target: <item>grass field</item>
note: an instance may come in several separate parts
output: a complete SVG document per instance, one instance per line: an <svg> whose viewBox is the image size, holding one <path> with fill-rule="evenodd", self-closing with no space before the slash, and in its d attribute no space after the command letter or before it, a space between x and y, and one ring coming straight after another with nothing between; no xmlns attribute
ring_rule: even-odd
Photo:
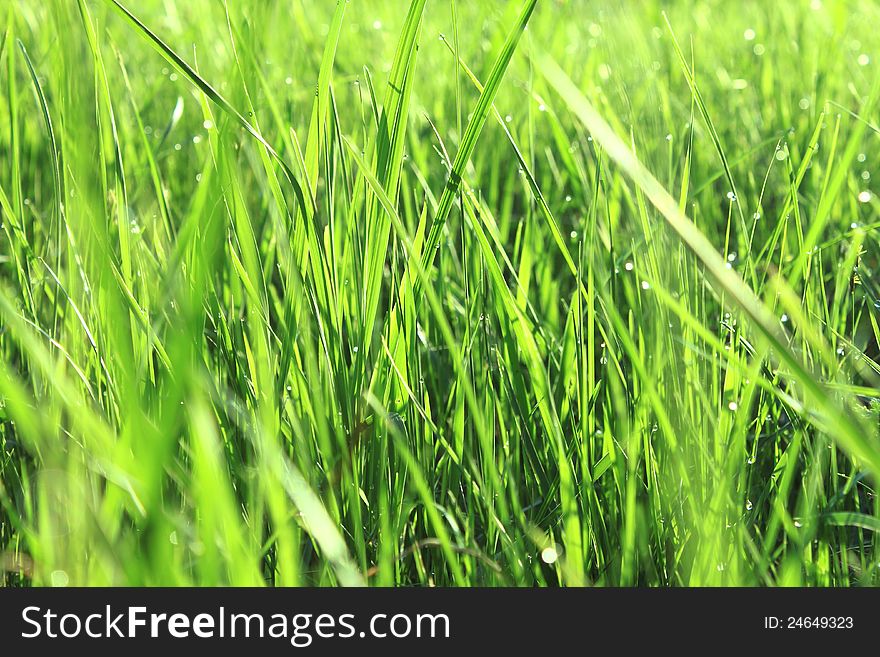
<svg viewBox="0 0 880 657"><path fill-rule="evenodd" d="M7 585L180 585L657 586L752 585L864 586L880 584L880 232L880 32L880 4L872 1L405 1L1 0L0 25L0 583Z"/></svg>

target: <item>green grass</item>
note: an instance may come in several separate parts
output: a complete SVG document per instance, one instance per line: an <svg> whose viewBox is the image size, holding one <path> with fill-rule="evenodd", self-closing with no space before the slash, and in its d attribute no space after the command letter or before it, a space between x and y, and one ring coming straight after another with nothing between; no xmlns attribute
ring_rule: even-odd
<svg viewBox="0 0 880 657"><path fill-rule="evenodd" d="M60 0L26 3L0 2L0 582L6 585L267 585L646 586L756 585L867 586L880 584L880 202L876 196L880 147L880 3L845 1L592 3L578 0L275 2Z"/></svg>

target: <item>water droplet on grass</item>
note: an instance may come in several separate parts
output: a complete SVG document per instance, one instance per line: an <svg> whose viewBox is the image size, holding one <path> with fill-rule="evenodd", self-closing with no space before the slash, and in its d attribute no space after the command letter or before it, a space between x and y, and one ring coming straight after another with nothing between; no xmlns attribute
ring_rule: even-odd
<svg viewBox="0 0 880 657"><path fill-rule="evenodd" d="M543 549L541 553L541 559L547 564L551 564L555 563L558 559L558 553L555 547L550 546Z"/></svg>
<svg viewBox="0 0 880 657"><path fill-rule="evenodd" d="M66 587L69 583L69 577L66 571L62 570L53 570L50 576L51 585L54 587Z"/></svg>

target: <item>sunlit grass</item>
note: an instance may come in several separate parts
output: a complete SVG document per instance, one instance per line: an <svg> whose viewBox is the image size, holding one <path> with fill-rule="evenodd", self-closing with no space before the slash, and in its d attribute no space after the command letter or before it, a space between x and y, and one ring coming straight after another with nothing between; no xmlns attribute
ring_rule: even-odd
<svg viewBox="0 0 880 657"><path fill-rule="evenodd" d="M838 586L879 584L880 346L876 178L880 116L880 6L873 2L599 4L564 0L281 2L58 0L30 4L7 0L0 5L0 564L6 585L799 585Z"/></svg>

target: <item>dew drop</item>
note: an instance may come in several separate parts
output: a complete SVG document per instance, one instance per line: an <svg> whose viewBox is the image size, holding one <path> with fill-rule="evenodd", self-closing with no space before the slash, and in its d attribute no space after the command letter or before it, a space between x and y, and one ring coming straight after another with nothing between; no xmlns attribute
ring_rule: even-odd
<svg viewBox="0 0 880 657"><path fill-rule="evenodd" d="M51 585L54 587L66 587L69 583L69 577L67 572L63 570L53 570L50 576Z"/></svg>

